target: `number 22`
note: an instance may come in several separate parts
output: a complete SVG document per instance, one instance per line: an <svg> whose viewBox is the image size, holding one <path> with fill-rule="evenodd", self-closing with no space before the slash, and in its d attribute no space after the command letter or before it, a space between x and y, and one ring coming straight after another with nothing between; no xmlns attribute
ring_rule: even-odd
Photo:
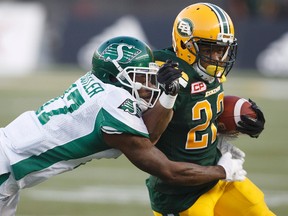
<svg viewBox="0 0 288 216"><path fill-rule="evenodd" d="M212 135L211 139L211 143L214 143L216 139L217 133L217 129L214 123L211 123L211 125L209 129L210 122L212 118L212 110L210 102L206 100L203 101L199 102L192 108L192 121L201 120L199 119L205 119L207 120L206 121L202 123L191 129L187 135L186 148L187 149L200 149L204 148L208 146L209 138L210 137L208 137L210 130ZM222 93L218 95L217 100L217 113L221 112L223 108L224 93ZM208 132L201 135L200 132L204 131L208 129ZM200 134L200 139L195 135ZM205 116L202 115L207 115L206 116L206 118L204 118ZM200 112L203 111L205 112Z"/></svg>

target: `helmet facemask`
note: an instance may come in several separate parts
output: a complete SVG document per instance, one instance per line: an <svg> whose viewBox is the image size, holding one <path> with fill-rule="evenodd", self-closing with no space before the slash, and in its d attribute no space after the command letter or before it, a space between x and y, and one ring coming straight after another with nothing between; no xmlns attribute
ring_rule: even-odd
<svg viewBox="0 0 288 216"><path fill-rule="evenodd" d="M112 62L119 71L118 76L117 74L116 79L130 92L132 96L136 98L138 104L141 108L145 110L148 108L153 108L157 101L160 95L161 90L157 81L157 77L158 67L154 62L149 63L149 67L135 67L129 66L123 69L116 60L112 60Z"/></svg>
<svg viewBox="0 0 288 216"><path fill-rule="evenodd" d="M236 59L237 47L236 40L226 40L224 43L223 40L212 40L194 37L192 37L189 41L185 43L187 48L192 54L196 56L195 63L200 70L206 74L214 78L222 79L222 81L225 81L227 75L233 66ZM211 55L217 55L217 59L216 59Z"/></svg>

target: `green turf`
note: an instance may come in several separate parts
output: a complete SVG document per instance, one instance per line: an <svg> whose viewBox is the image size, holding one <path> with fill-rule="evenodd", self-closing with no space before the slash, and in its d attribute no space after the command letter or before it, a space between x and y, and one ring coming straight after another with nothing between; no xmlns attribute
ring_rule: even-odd
<svg viewBox="0 0 288 216"><path fill-rule="evenodd" d="M21 194L21 201L18 207L18 215L27 216L59 215L76 216L92 215L143 216L152 215L149 206L148 197L144 182L147 174L140 171L128 162L122 155L118 160L104 160L94 161L71 172L53 178L46 182L32 188L23 190ZM263 78L253 75L239 71L230 75L225 87L226 95L232 94L254 99L262 108L265 113L267 122L265 132L257 139L251 139L243 135L234 143L246 152L246 158L245 167L248 172L248 176L265 192L267 201L271 209L279 216L287 216L288 208L288 146L286 135L288 116L287 112L288 104L288 80ZM0 98L1 102L0 117L0 126L4 126L14 119L19 114L26 110L35 109L47 100L59 95L76 79L80 76L81 72L63 73L55 71L51 73L41 73L19 78L9 78L1 77L0 84Z"/></svg>

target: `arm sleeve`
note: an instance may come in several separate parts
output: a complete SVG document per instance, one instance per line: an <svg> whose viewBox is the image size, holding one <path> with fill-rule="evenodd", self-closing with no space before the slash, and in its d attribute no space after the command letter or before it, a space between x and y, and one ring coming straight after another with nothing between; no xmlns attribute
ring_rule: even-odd
<svg viewBox="0 0 288 216"><path fill-rule="evenodd" d="M101 128L103 132L111 134L116 134L127 133L146 137L149 138L148 132L146 126L143 121L141 109L137 105L135 100L126 90L122 89L117 89L117 91L111 91L107 96L104 103L103 102L103 107L101 111L102 122L101 123ZM120 90L122 91L120 95Z"/></svg>

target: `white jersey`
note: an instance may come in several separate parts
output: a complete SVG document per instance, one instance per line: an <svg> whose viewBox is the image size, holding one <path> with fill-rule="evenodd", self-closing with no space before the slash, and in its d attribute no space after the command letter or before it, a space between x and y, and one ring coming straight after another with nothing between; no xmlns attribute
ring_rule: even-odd
<svg viewBox="0 0 288 216"><path fill-rule="evenodd" d="M88 72L69 87L64 94L49 101L44 104L36 111L29 111L22 114L6 127L0 130L0 157L5 156L8 162L0 164L0 176L6 173L12 173L19 187L22 188L31 186L43 181L50 177L66 171L70 170L95 158L116 158L122 153L118 150L112 149L103 141L102 132L114 134L127 133L147 137L149 137L146 127L141 117L142 113L140 108L136 104L135 98L130 95L128 91L109 84L105 84L98 79L90 72Z"/></svg>

